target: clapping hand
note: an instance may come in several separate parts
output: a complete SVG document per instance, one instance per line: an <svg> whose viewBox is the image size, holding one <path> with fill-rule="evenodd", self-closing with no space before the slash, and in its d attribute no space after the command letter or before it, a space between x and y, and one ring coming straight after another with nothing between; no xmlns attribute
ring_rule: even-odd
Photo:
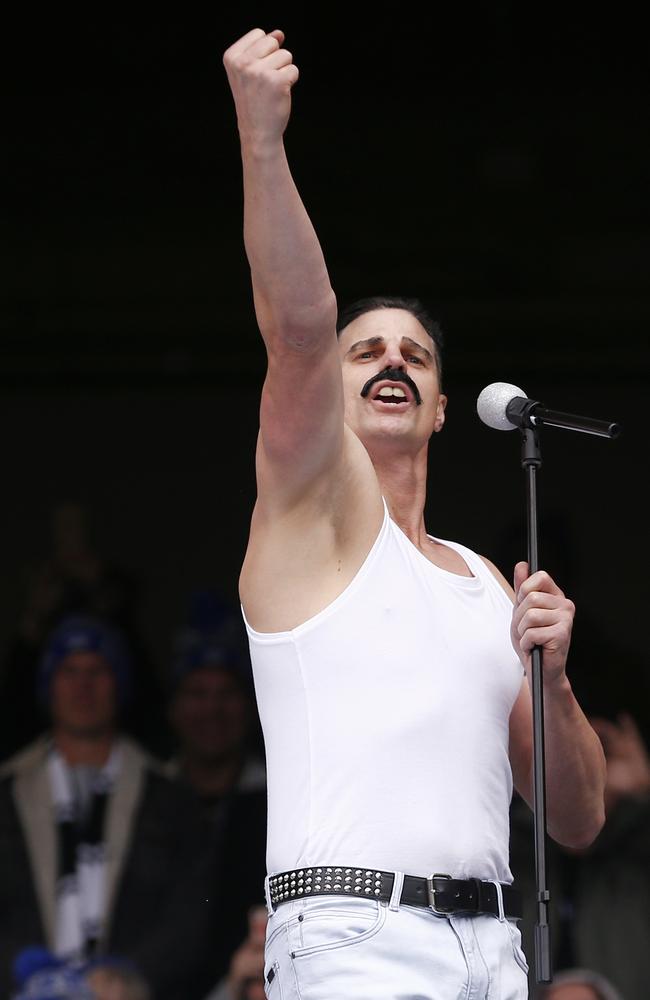
<svg viewBox="0 0 650 1000"><path fill-rule="evenodd" d="M616 722L600 717L592 717L589 721L601 740L606 757L607 771L605 794L606 809L609 813L620 799L626 797L639 797L650 793L650 757L636 722L629 713L620 713Z"/></svg>

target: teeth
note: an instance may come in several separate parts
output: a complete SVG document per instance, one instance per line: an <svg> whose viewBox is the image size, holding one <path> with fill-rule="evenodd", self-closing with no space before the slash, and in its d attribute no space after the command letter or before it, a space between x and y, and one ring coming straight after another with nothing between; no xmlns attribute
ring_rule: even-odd
<svg viewBox="0 0 650 1000"><path fill-rule="evenodd" d="M398 387L385 386L380 389L377 395L379 397L390 397L395 396L401 398L406 398L406 394L404 390Z"/></svg>

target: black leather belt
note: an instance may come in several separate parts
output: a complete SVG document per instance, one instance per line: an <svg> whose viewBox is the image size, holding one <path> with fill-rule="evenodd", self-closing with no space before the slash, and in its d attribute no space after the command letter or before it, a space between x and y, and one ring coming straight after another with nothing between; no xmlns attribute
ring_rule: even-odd
<svg viewBox="0 0 650 1000"><path fill-rule="evenodd" d="M314 896L335 895L391 901L396 873L355 867L332 866L295 870L273 874L269 878L270 901L274 907L284 902ZM428 877L405 875L399 902L404 904L429 908L440 915L455 913L500 915L499 893L494 882L472 879L455 879L445 874L436 873ZM509 884L500 883L504 916L515 919L522 918L521 894Z"/></svg>

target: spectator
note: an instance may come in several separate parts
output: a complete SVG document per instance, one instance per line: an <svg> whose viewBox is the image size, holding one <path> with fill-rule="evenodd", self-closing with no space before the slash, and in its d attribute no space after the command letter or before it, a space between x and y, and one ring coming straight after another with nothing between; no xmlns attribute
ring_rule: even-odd
<svg viewBox="0 0 650 1000"><path fill-rule="evenodd" d="M119 713L128 701L131 676L129 651L120 632L95 617L77 616L65 619L48 638L39 666L38 693L51 715L51 730L3 765L0 778L0 996L8 996L11 959L20 949L32 944L49 948L60 960L84 962L109 953L130 960L149 983L156 1000L192 1000L201 996L208 959L209 907L204 886L216 883L202 817L191 794L164 775L162 767L119 730Z"/></svg>
<svg viewBox="0 0 650 1000"><path fill-rule="evenodd" d="M603 829L590 848L581 852L568 852L549 842L549 886L551 893L551 938L553 945L553 965L556 970L579 967L589 969L607 979L628 1000L647 1000L648 993L645 955L650 934L650 757L639 727L631 714L624 712L615 719L589 718L603 745L607 763L605 796L607 817ZM524 895L527 902L521 929L525 950L532 954L533 928L536 916L531 822L518 801L514 799L511 815L512 871L517 879L528 885Z"/></svg>
<svg viewBox="0 0 650 1000"><path fill-rule="evenodd" d="M105 560L98 551L91 536L87 509L78 503L65 502L58 505L52 513L50 550L40 562L26 570L23 582L23 602L15 631L5 655L2 669L0 707L0 760L12 754L41 731L44 720L34 712L33 694L42 643L59 621L73 614L90 614L113 624L124 633L134 654L132 668L132 693L128 716L121 721L131 733L154 752L163 753L167 748L167 736L160 707L164 698L160 684L136 625L137 583L129 572Z"/></svg>
<svg viewBox="0 0 650 1000"><path fill-rule="evenodd" d="M169 772L189 785L199 798L215 831L223 832L234 795L265 791L265 773L263 757L259 750L259 732L250 667L242 650L224 632L184 632L174 667L169 707L170 724L176 742L177 754L169 764Z"/></svg>
<svg viewBox="0 0 650 1000"><path fill-rule="evenodd" d="M42 948L29 948L22 951L17 955L14 964L14 973L16 984L16 991L11 994L11 1000L96 1000L82 967L75 964L69 964Z"/></svg>
<svg viewBox="0 0 650 1000"><path fill-rule="evenodd" d="M227 974L216 989L205 1000L264 1000L266 995L264 989L265 981L264 956L267 915L266 907L251 908L248 915L249 925L248 934L232 956ZM269 985L274 975L271 970L269 981Z"/></svg>
<svg viewBox="0 0 650 1000"><path fill-rule="evenodd" d="M81 1000L151 1000L150 992L144 980L129 964L108 959L100 960L90 964L66 963L41 947L22 950L14 962L14 973L17 984L17 992L12 996L12 1000Z"/></svg>
<svg viewBox="0 0 650 1000"><path fill-rule="evenodd" d="M152 1000L149 988L142 976L134 969L118 965L100 962L90 967L86 973L86 980L91 989L95 1000Z"/></svg>
<svg viewBox="0 0 650 1000"><path fill-rule="evenodd" d="M536 994L536 1000L623 1000L622 996L606 978L599 974L585 969L570 969L560 973L555 976L552 984L540 988Z"/></svg>
<svg viewBox="0 0 650 1000"><path fill-rule="evenodd" d="M224 615L218 626L212 619L209 633L189 628L180 634L169 707L171 727L177 744L177 754L168 764L167 772L192 790L201 804L209 823L221 870L219 884L228 904L223 913L215 912L213 964L213 982L225 975L233 953L248 933L248 914L251 907L264 902L266 830L266 787L263 754L259 751L260 739L249 663L243 647L237 640L240 620L233 613Z"/></svg>

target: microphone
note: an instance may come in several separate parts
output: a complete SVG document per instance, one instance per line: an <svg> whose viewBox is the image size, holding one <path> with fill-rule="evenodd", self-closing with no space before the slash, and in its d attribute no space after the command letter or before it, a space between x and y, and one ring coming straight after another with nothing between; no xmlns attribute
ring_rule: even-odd
<svg viewBox="0 0 650 1000"><path fill-rule="evenodd" d="M477 399L477 412L481 420L490 427L500 430L524 429L547 425L609 438L617 437L621 429L618 423L561 412L547 408L538 401L529 399L524 391L517 386L507 383L492 383L483 389Z"/></svg>

